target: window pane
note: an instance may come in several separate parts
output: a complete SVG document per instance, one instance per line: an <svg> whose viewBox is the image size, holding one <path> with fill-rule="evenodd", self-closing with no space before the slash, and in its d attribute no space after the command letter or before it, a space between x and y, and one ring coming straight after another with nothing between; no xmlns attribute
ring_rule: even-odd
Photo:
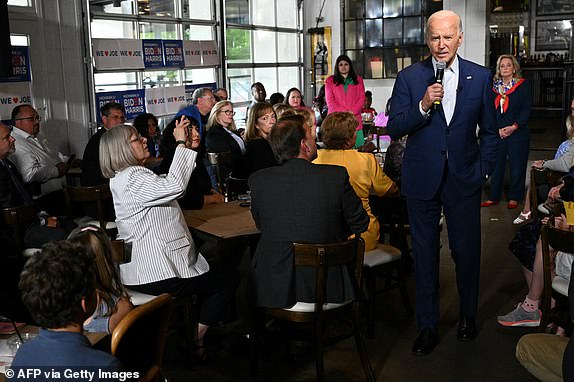
<svg viewBox="0 0 574 382"><path fill-rule="evenodd" d="M397 73L398 73L399 63L397 62L397 58L402 58L402 53L401 49L396 48L394 49L384 49L384 68L386 77L396 77Z"/></svg>
<svg viewBox="0 0 574 382"><path fill-rule="evenodd" d="M143 73L143 82L144 88L168 87L169 86L179 86L179 71L175 70L170 71L149 71Z"/></svg>
<svg viewBox="0 0 574 382"><path fill-rule="evenodd" d="M171 17L175 17L175 0L138 0L138 15L160 16Z"/></svg>
<svg viewBox="0 0 574 382"><path fill-rule="evenodd" d="M384 66L383 58L383 54L382 49L376 49L374 50L366 50L364 55L365 57L364 59L366 64L364 70L364 78L383 78L383 64Z"/></svg>
<svg viewBox="0 0 574 382"><path fill-rule="evenodd" d="M421 13L421 0L404 0L404 16L411 16L420 15Z"/></svg>
<svg viewBox="0 0 574 382"><path fill-rule="evenodd" d="M277 14L277 26L280 27L297 28L297 0L276 0Z"/></svg>
<svg viewBox="0 0 574 382"><path fill-rule="evenodd" d="M363 23L360 21L349 21L345 23L345 45L347 49L357 49L363 47Z"/></svg>
<svg viewBox="0 0 574 382"><path fill-rule="evenodd" d="M260 63L277 62L276 53L275 32L256 30L253 32L254 58L254 62Z"/></svg>
<svg viewBox="0 0 574 382"><path fill-rule="evenodd" d="M250 101L251 97L250 92L250 87L252 83L251 76L251 70L248 68L242 68L238 69L230 69L227 71L229 83L229 90L230 98L232 102L245 102Z"/></svg>
<svg viewBox="0 0 574 382"><path fill-rule="evenodd" d="M228 29L226 35L226 40L227 58L228 62L237 63L247 63L251 62L251 37L250 31L246 30L234 29Z"/></svg>
<svg viewBox="0 0 574 382"><path fill-rule="evenodd" d="M366 36L365 47L383 47L382 24L382 19L375 20L365 20L366 30Z"/></svg>
<svg viewBox="0 0 574 382"><path fill-rule="evenodd" d="M199 25L186 25L184 31L184 40L213 40L213 27L209 26Z"/></svg>
<svg viewBox="0 0 574 382"><path fill-rule="evenodd" d="M249 24L249 1L243 0L225 0L226 20L227 23L244 24Z"/></svg>
<svg viewBox="0 0 574 382"><path fill-rule="evenodd" d="M345 17L348 18L363 18L364 10L363 4L363 0L345 0Z"/></svg>
<svg viewBox="0 0 574 382"><path fill-rule="evenodd" d="M145 23L139 23L140 31L139 39L178 39L176 30L177 26L176 24Z"/></svg>
<svg viewBox="0 0 574 382"><path fill-rule="evenodd" d="M404 40L404 44L409 45L422 44L424 43L423 36L422 22L421 17L409 17L404 19L404 34L405 32Z"/></svg>
<svg viewBox="0 0 574 382"><path fill-rule="evenodd" d="M264 86L266 90L267 96L268 97L273 93L277 92L277 68L255 68L254 73L254 82L261 82Z"/></svg>
<svg viewBox="0 0 574 382"><path fill-rule="evenodd" d="M382 1L384 0L366 0L366 17L369 18L378 18L382 17L383 8L382 7Z"/></svg>
<svg viewBox="0 0 574 382"><path fill-rule="evenodd" d="M278 91L285 95L287 90L293 87L300 87L299 74L300 71L298 67L278 67ZM269 96L271 94L268 92Z"/></svg>
<svg viewBox="0 0 574 382"><path fill-rule="evenodd" d="M298 39L296 33L277 33L278 43L279 48L278 53L278 62L296 62L299 60L298 55Z"/></svg>
<svg viewBox="0 0 574 382"><path fill-rule="evenodd" d="M212 12L212 0L183 0L183 17L191 19L211 20L213 19Z"/></svg>
<svg viewBox="0 0 574 382"><path fill-rule="evenodd" d="M11 34L10 37L11 46L29 46L29 40L27 35L23 35Z"/></svg>
<svg viewBox="0 0 574 382"><path fill-rule="evenodd" d="M402 19L400 18L398 19L386 19L384 23L384 46L388 47L391 46L399 46L402 42Z"/></svg>
<svg viewBox="0 0 574 382"><path fill-rule="evenodd" d="M186 84L195 83L205 83L216 82L216 76L214 68L199 68L195 69L188 69L184 70L184 81Z"/></svg>
<svg viewBox="0 0 574 382"><path fill-rule="evenodd" d="M382 0L384 1L383 12L383 16L386 17L397 17L402 15L402 7L401 0Z"/></svg>
<svg viewBox="0 0 574 382"><path fill-rule="evenodd" d="M362 76L365 72L363 68L363 53L362 49L357 51L348 51L347 54L352 61L353 63L353 67L356 73Z"/></svg>
<svg viewBox="0 0 574 382"><path fill-rule="evenodd" d="M91 28L92 38L130 38L132 39L137 38L135 32L134 27L134 23L130 22L116 21L94 19L91 23Z"/></svg>
<svg viewBox="0 0 574 382"><path fill-rule="evenodd" d="M8 0L8 5L15 6L21 6L26 7L31 6L30 1L31 0Z"/></svg>
<svg viewBox="0 0 574 382"><path fill-rule="evenodd" d="M136 4L136 0L122 0L119 6L114 6L114 4L110 2L110 4L104 5L98 5L90 4L90 10L93 11L108 13L113 14L126 14L131 15L135 14Z"/></svg>
<svg viewBox="0 0 574 382"><path fill-rule="evenodd" d="M274 1L270 0L252 0L253 5L252 6L253 11L252 20L252 24L257 25L275 26L275 8Z"/></svg>
<svg viewBox="0 0 574 382"><path fill-rule="evenodd" d="M94 73L95 89L96 92L104 92L111 91L128 90L137 89L137 81L135 72L122 72L118 73Z"/></svg>

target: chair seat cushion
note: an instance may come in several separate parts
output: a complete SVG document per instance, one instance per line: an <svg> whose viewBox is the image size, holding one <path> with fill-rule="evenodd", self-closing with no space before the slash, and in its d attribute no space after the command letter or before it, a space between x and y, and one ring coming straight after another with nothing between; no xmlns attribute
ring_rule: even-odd
<svg viewBox="0 0 574 382"><path fill-rule="evenodd" d="M129 296L131 301L134 306L137 306L142 305L152 300L158 296L143 293L126 288L126 291Z"/></svg>
<svg viewBox="0 0 574 382"><path fill-rule="evenodd" d="M561 295L568 296L568 294L569 280L559 276L557 276L553 278L552 283L552 288L557 292L561 294Z"/></svg>
<svg viewBox="0 0 574 382"><path fill-rule="evenodd" d="M395 261L400 260L401 255L401 251L397 248L393 246L379 243L376 248L370 251L365 252L364 261L364 266L369 267L374 267L382 264L386 264Z"/></svg>
<svg viewBox="0 0 574 382"><path fill-rule="evenodd" d="M290 308L283 309L287 311L300 312L315 312L315 304L313 303L298 302ZM348 301L341 303L329 303L323 304L323 311L335 309L343 306L352 303L352 301Z"/></svg>

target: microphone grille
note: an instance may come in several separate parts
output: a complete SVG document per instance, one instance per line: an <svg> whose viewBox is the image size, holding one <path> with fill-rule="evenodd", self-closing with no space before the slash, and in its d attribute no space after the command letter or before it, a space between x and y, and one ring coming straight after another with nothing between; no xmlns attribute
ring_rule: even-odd
<svg viewBox="0 0 574 382"><path fill-rule="evenodd" d="M446 62L444 61L438 61L436 65L437 70L441 70L440 69L444 70L446 67Z"/></svg>

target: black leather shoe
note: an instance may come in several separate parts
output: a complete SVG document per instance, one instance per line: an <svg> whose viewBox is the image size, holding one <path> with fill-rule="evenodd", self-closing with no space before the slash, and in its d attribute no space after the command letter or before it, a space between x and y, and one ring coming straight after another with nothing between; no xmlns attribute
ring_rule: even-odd
<svg viewBox="0 0 574 382"><path fill-rule="evenodd" d="M473 319L461 317L459 320L458 325L457 336L458 340L463 341L471 341L475 339L477 335L477 330L476 325L474 317Z"/></svg>
<svg viewBox="0 0 574 382"><path fill-rule="evenodd" d="M413 353L418 356L422 356L430 354L436 346L440 341L437 329L423 329L415 340L412 349Z"/></svg>

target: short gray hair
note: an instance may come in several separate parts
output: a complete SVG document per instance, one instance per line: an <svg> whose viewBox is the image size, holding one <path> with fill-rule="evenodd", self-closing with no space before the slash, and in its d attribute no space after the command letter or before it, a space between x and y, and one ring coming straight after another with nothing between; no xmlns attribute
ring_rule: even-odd
<svg viewBox="0 0 574 382"><path fill-rule="evenodd" d="M193 105L197 105L198 101L198 99L204 96L205 94L205 92L209 91L213 93L212 89L207 87L196 88L192 95L192 103Z"/></svg>
<svg viewBox="0 0 574 382"><path fill-rule="evenodd" d="M450 10L442 10L434 13L430 15L425 26L424 33L425 41L428 41L429 37L429 25L432 19L439 16L444 16L449 14L457 17L458 19L458 35L460 35L463 31L462 20L460 16L456 13Z"/></svg>
<svg viewBox="0 0 574 382"><path fill-rule="evenodd" d="M133 134L138 135L137 130L132 126L127 124L123 124L106 131L101 138L99 148L100 166L103 176L107 178L113 178L117 172L134 165L139 165L138 161L135 157L131 148L130 141Z"/></svg>

